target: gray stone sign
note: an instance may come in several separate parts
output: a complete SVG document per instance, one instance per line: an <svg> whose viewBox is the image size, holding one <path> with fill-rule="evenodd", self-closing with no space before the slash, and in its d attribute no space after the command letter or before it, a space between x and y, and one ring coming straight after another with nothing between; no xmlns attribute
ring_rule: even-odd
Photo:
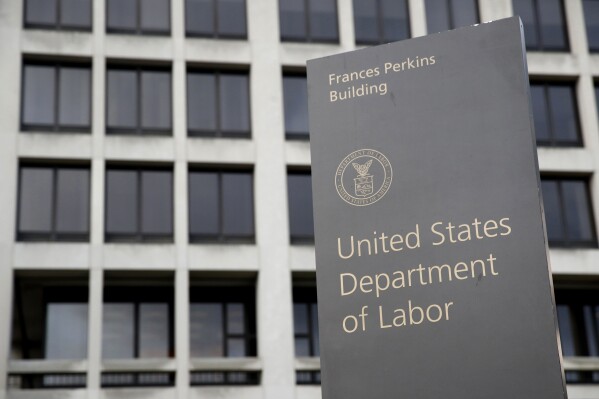
<svg viewBox="0 0 599 399"><path fill-rule="evenodd" d="M526 63L520 19L516 17L315 60L308 62L309 101L323 399L481 399L559 399L567 397L558 347L557 326L548 257Z"/></svg>

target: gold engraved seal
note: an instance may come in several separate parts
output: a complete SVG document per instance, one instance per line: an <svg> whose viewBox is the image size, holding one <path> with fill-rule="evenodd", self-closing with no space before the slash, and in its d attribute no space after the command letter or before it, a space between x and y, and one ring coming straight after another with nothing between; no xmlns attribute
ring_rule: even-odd
<svg viewBox="0 0 599 399"><path fill-rule="evenodd" d="M392 181L392 167L387 157L378 151L370 149L361 149L353 152L348 155L342 160L337 169L335 175L335 185L337 192L342 199L350 205L359 206L365 206L370 205L378 201L387 193Z"/></svg>

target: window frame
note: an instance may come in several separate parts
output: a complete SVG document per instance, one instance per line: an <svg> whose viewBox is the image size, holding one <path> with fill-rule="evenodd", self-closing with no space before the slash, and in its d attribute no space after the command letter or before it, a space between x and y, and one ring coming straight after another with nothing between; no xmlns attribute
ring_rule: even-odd
<svg viewBox="0 0 599 399"><path fill-rule="evenodd" d="M315 283L309 282L294 282L293 291L293 307L294 309L296 304L306 306L307 312L307 321L308 333L297 333L295 323L293 328L294 338L294 357L302 357L295 353L295 343L297 339L308 339L309 351L309 357L320 357L320 353L315 355L315 340L313 321L313 306L318 306L318 301L316 296L312 298L310 290L316 295L316 288ZM295 314L293 314L294 320L295 318Z"/></svg>
<svg viewBox="0 0 599 399"><path fill-rule="evenodd" d="M148 359L150 358L140 357L140 322L139 318L140 312L140 306L143 304L166 304L168 311L168 355L165 359L173 359L176 357L175 326L175 291L172 285L168 283L156 283L146 286L139 286L132 282L114 282L105 280L103 287L102 316L104 318L105 304L122 304L133 305L133 342L131 343L133 350L133 357L123 359ZM129 292L125 293L123 289L132 289L137 288L137 294L133 295ZM118 360L113 358L105 358L103 352L100 357L105 361ZM164 290L158 295L154 294L154 290ZM117 292L106 292L111 289ZM102 341L104 332L102 328ZM169 298L167 294L171 294Z"/></svg>
<svg viewBox="0 0 599 399"><path fill-rule="evenodd" d="M148 165L141 166L133 165L112 165L108 164L105 169L106 173L104 179L105 188L104 195L104 243L174 243L175 222L174 213L175 206L174 195L174 173L172 167ZM170 189L171 199L171 234L150 234L142 232L142 215L143 211L142 186L142 174L146 171L162 171L171 173L171 185ZM123 233L110 233L107 226L108 218L108 202L107 198L108 194L108 172L112 170L117 171L128 171L136 173L136 207L137 205L136 214L137 222L136 227L137 231L133 234Z"/></svg>
<svg viewBox="0 0 599 399"><path fill-rule="evenodd" d="M223 355L217 358L230 359L239 359L256 357L258 352L257 331L257 307L255 295L255 283L246 281L228 281L227 283L209 280L197 282L191 281L189 285L189 306L196 304L218 304L220 308L222 320L221 331L223 335L222 351ZM227 309L229 304L243 304L244 312L243 324L245 333L241 334L237 333L228 333L228 313ZM242 339L245 343L245 355L241 357L230 357L229 352L228 343L229 339ZM190 342L189 354L191 358L199 359L206 358L202 356L192 356L191 337ZM189 327L191 330L191 312L189 318Z"/></svg>
<svg viewBox="0 0 599 399"><path fill-rule="evenodd" d="M91 222L91 168L87 165L83 164L65 165L62 164L52 165L37 163L24 162L19 164L18 176L17 199L17 207L15 229L15 233L16 241L21 242L89 242L90 238ZM89 182L88 186L90 203L88 203L87 222L87 233L72 233L74 232L61 233L57 232L57 207L58 185L58 171L62 169L71 169L88 171ZM51 199L52 203L51 210L51 228L49 232L20 233L20 222L22 207L21 201L22 173L23 168L32 168L50 170L52 171L52 194Z"/></svg>
<svg viewBox="0 0 599 399"><path fill-rule="evenodd" d="M188 187L191 187L190 178L192 173L209 173L217 175L218 187L218 219L219 231L217 235L212 235L192 233L191 228L191 221L189 220L189 225L188 238L190 244L256 244L256 219L255 215L256 211L255 190L255 183L253 170L248 168L230 169L209 169L194 167L188 168ZM225 235L223 231L224 223L223 200L223 175L229 173L242 173L250 176L252 189L251 195L252 199L252 218L253 232L251 236L233 236ZM191 190L188 188L188 210L191 205L190 196ZM190 213L188 211L188 220Z"/></svg>
<svg viewBox="0 0 599 399"><path fill-rule="evenodd" d="M561 220L561 228L563 233L566 238L563 240L549 240L547 232L547 242L550 248L597 248L599 247L591 193L589 187L589 180L587 176L578 176L548 175L542 174L540 181L556 181L558 193L559 209ZM588 208L590 226L593 238L590 241L572 240L568 238L568 233L566 217L566 209L562 185L563 181L576 181L584 184L586 195L586 204ZM544 210L545 217L548 216ZM545 208L543 203L543 209Z"/></svg>
<svg viewBox="0 0 599 399"><path fill-rule="evenodd" d="M540 140L535 136L535 142L540 147L556 147L573 148L584 147L584 143L582 135L580 111L579 109L575 82L545 81L531 79L530 86L542 86L544 99L547 106L545 110L547 117L546 121L548 126L550 139L547 141ZM555 132L552 108L549 93L549 87L566 87L570 89L572 93L574 112L574 120L576 127L576 132L577 138L576 142L559 141L555 139Z"/></svg>
<svg viewBox="0 0 599 399"><path fill-rule="evenodd" d="M340 37L339 14L337 0L332 0L335 8L336 26L336 39L326 39L314 38L312 34L311 24L311 15L310 0L304 0L305 19L304 22L306 33L303 38L285 36L280 28L280 21L279 25L280 42L299 43L334 44L340 44ZM281 11L280 0L278 0L279 14L279 21Z"/></svg>
<svg viewBox="0 0 599 399"><path fill-rule="evenodd" d="M369 40L359 39L357 33L355 35L355 45L375 45L389 43L396 40L389 40L385 38L385 29L383 7L381 1L383 0L375 0L376 4L377 35L379 37L375 40ZM406 16L407 28L408 34L406 38L399 40L404 40L408 39L412 36L411 31L410 11L409 0L404 0ZM354 16L354 31L357 32L355 28L355 13ZM352 8L354 5L354 0L352 2Z"/></svg>
<svg viewBox="0 0 599 399"><path fill-rule="evenodd" d="M21 72L20 111L20 131L25 133L32 132L57 133L91 133L91 126L93 122L93 71L92 66L89 62L83 61L69 61L51 60L47 61L34 59L32 60L25 58L22 63ZM89 121L87 125L69 125L65 126L61 125L59 120L60 112L60 70L63 68L76 68L89 70L89 92L90 94L88 112L89 112ZM52 68L54 72L54 87L53 91L54 103L54 107L53 111L54 117L54 124L29 124L25 123L25 89L26 77L25 71L28 66L34 66Z"/></svg>
<svg viewBox="0 0 599 399"><path fill-rule="evenodd" d="M298 134L296 133L289 133L286 128L286 122L285 118L286 114L285 103L285 84L284 82L286 78L303 78L306 83L306 94L307 92L307 76L306 71L301 72L297 71L291 71L283 70L282 76L283 104L283 112L285 136L286 140L294 141L298 141L309 142L310 138L309 125L307 132ZM308 116L306 114L306 119ZM306 106L308 105L306 102Z"/></svg>
<svg viewBox="0 0 599 399"><path fill-rule="evenodd" d="M188 108L186 116L187 137L214 138L252 139L252 133L251 90L250 76L249 71L240 69L209 69L188 67L186 75L186 104ZM221 75L243 76L247 78L248 108L248 131L223 131L221 125L221 108L220 104L221 94ZM216 126L215 130L209 130L193 129L190 127L188 114L190 105L189 80L190 74L199 74L210 75L214 77L215 83L214 101L216 113L215 118Z"/></svg>
<svg viewBox="0 0 599 399"><path fill-rule="evenodd" d="M291 245L304 245L313 246L315 243L315 237L314 230L312 236L298 235L293 235L291 228L291 212L292 212L290 204L291 197L289 191L289 176L291 175L310 176L310 182L312 178L312 174L310 169L303 169L288 169L286 176L287 196L288 216L287 214L289 225L289 241Z"/></svg>
<svg viewBox="0 0 599 399"><path fill-rule="evenodd" d="M62 13L62 0L56 0L56 22L47 24L45 23L33 23L27 21L27 11L29 6L29 0L25 0L23 3L23 29L42 29L47 30L70 31L87 32L91 33L93 29L93 21L94 17L93 8L93 0L90 1L90 17L89 26L63 24L61 21Z"/></svg>
<svg viewBox="0 0 599 399"><path fill-rule="evenodd" d="M231 40L244 40L248 38L248 23L247 0L243 0L244 4L245 34L233 34L223 33L219 31L219 25L218 21L219 13L219 6L220 0L211 0L213 4L213 24L214 28L212 34L199 32L190 30L186 20L185 25L185 36L191 38L209 38ZM189 0L185 0L184 9L187 16L188 8L188 4Z"/></svg>
<svg viewBox="0 0 599 399"><path fill-rule="evenodd" d="M142 6L141 4L142 0L135 0L136 16L136 25L134 29L126 28L113 28L109 27L109 8L110 0L105 0L105 30L106 34L121 34L147 36L172 36L172 0L166 0L168 3L168 13L167 18L168 24L168 28L164 30L162 29L142 29L141 24L141 14Z"/></svg>
<svg viewBox="0 0 599 399"><path fill-rule="evenodd" d="M563 18L561 26L562 33L564 34L564 38L565 44L563 48L554 47L550 46L548 47L544 45L543 34L542 36L541 30L539 4L539 0L530 0L534 12L534 25L538 41L538 46L532 47L530 48L525 44L526 51L537 52L571 52L570 39L567 26L568 22L566 17L564 1L562 0L558 0L561 12ZM513 4L513 0L512 1L512 8L514 8Z"/></svg>
<svg viewBox="0 0 599 399"><path fill-rule="evenodd" d="M446 4L448 12L446 17L449 29L447 30L453 30L464 26L456 26L455 21L455 17L453 4L453 0L435 0L438 1L444 1ZM477 19L479 25L481 20L480 13L480 8L478 0L474 0L475 12ZM426 9L426 3L425 6L425 16L427 19L427 34L439 33L437 32L431 32L428 26L428 12Z"/></svg>
<svg viewBox="0 0 599 399"><path fill-rule="evenodd" d="M172 136L173 130L173 78L172 69L167 66L147 66L133 65L107 64L106 68L105 91L105 127L106 135L149 136ZM143 72L163 72L169 74L170 84L170 97L169 106L170 108L169 129L155 128L144 128L142 125L142 101L143 95L142 78ZM108 76L110 71L124 71L135 72L136 90L136 128L129 128L120 126L114 127L110 127L109 122L108 105L110 101L109 88L109 80Z"/></svg>

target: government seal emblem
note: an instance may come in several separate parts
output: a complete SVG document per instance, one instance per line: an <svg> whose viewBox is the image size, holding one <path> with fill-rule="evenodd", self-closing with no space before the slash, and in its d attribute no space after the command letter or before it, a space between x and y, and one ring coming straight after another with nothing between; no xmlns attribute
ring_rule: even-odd
<svg viewBox="0 0 599 399"><path fill-rule="evenodd" d="M376 202L386 194L392 182L392 167L387 157L378 151L370 149L362 149L353 152L348 155L342 160L337 169L335 175L335 185L337 192L342 199L350 205L359 206L364 206L372 204Z"/></svg>

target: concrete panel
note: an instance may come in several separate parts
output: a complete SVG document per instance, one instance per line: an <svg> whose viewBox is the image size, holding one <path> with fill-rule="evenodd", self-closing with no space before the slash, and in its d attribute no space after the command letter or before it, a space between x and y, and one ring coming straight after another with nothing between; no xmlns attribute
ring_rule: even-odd
<svg viewBox="0 0 599 399"><path fill-rule="evenodd" d="M186 144L187 158L190 163L201 163L210 164L215 163L222 164L224 163L245 164L249 165L255 163L256 157L255 141L246 139L226 139L197 138L187 138Z"/></svg>
<svg viewBox="0 0 599 399"><path fill-rule="evenodd" d="M170 61L173 57L173 44L170 37L145 36L108 34L105 38L105 56L110 59L114 59L119 58L133 60L141 59L150 60L158 60Z"/></svg>
<svg viewBox="0 0 599 399"><path fill-rule="evenodd" d="M237 387L224 387L191 387L189 390L189 399L237 399L241 398L246 399L264 399L262 387L247 387L243 386Z"/></svg>
<svg viewBox="0 0 599 399"><path fill-rule="evenodd" d="M290 260L289 264L292 271L315 271L315 254L313 245L291 245L290 248Z"/></svg>
<svg viewBox="0 0 599 399"><path fill-rule="evenodd" d="M23 30L23 34L21 38L21 48L24 53L31 54L35 54L86 57L90 57L93 52L93 39L91 33L67 31L35 30Z"/></svg>
<svg viewBox="0 0 599 399"><path fill-rule="evenodd" d="M85 372L87 368L87 361L83 360L10 360L8 366L9 373L32 373L55 372L61 373L66 372Z"/></svg>
<svg viewBox="0 0 599 399"><path fill-rule="evenodd" d="M567 385L568 399L578 399L599 398L599 386L595 385Z"/></svg>
<svg viewBox="0 0 599 399"><path fill-rule="evenodd" d="M582 275L595 276L599 275L599 249L550 249L550 262L553 275Z"/></svg>
<svg viewBox="0 0 599 399"><path fill-rule="evenodd" d="M112 244L105 244L104 251L103 267L106 269L119 270L133 270L137 269L144 270L171 270L175 268L176 255L175 246L172 244L137 244L116 243Z"/></svg>
<svg viewBox="0 0 599 399"><path fill-rule="evenodd" d="M89 159L92 154L92 139L89 133L70 134L62 133L23 133L18 135L18 156L21 158L49 158L72 159Z"/></svg>
<svg viewBox="0 0 599 399"><path fill-rule="evenodd" d="M259 251L257 247L253 245L227 245L205 244L191 244L188 248L188 264L190 270L216 270L239 271L256 271L260 268L259 255Z"/></svg>
<svg viewBox="0 0 599 399"><path fill-rule="evenodd" d="M185 41L185 56L187 61L191 63L206 63L210 64L217 63L247 65L251 64L251 49L248 42L236 40L227 41L199 38L187 38Z"/></svg>
<svg viewBox="0 0 599 399"><path fill-rule="evenodd" d="M538 152L539 166L541 173L550 172L592 173L596 166L597 161L590 150L583 148L561 148L539 147Z"/></svg>
<svg viewBox="0 0 599 399"><path fill-rule="evenodd" d="M22 242L15 244L14 250L14 268L19 269L59 269L63 270L74 269L85 269L89 268L90 262L90 245L83 243L30 243Z"/></svg>
<svg viewBox="0 0 599 399"><path fill-rule="evenodd" d="M106 137L104 142L105 156L107 160L130 160L157 161L172 162L174 159L174 141L172 137L140 136L115 135Z"/></svg>
<svg viewBox="0 0 599 399"><path fill-rule="evenodd" d="M84 389L49 389L43 390L8 390L7 395L7 399L87 399L87 391Z"/></svg>
<svg viewBox="0 0 599 399"><path fill-rule="evenodd" d="M282 65L289 66L306 67L306 61L313 58L318 58L344 52L351 49L344 48L337 44L312 44L298 43L282 42L280 45L280 56Z"/></svg>
<svg viewBox="0 0 599 399"><path fill-rule="evenodd" d="M310 166L311 158L310 152L309 141L287 141L285 144L285 149L286 161L287 165L300 166Z"/></svg>
<svg viewBox="0 0 599 399"><path fill-rule="evenodd" d="M527 55L529 75L533 79L540 76L573 77L580 71L580 62L578 57L572 54L564 53L556 53L552 54L548 53L543 53L529 52Z"/></svg>
<svg viewBox="0 0 599 399"><path fill-rule="evenodd" d="M313 386L297 386L295 389L296 395L296 399L321 399L322 396L321 391L321 387L317 385Z"/></svg>
<svg viewBox="0 0 599 399"><path fill-rule="evenodd" d="M100 393L99 398L104 399L172 399L177 397L175 388L120 388L116 389L103 389Z"/></svg>

